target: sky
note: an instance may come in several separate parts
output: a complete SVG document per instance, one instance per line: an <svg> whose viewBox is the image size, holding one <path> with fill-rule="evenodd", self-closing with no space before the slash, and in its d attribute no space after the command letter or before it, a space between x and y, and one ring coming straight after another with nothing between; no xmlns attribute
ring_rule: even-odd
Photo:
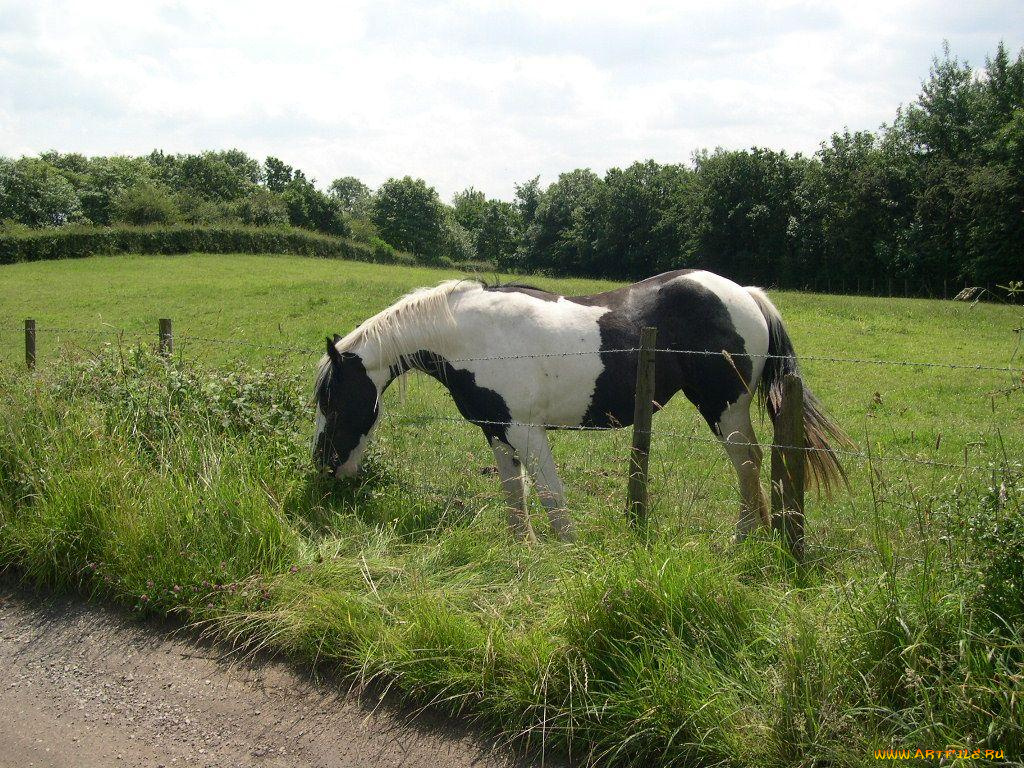
<svg viewBox="0 0 1024 768"><path fill-rule="evenodd" d="M545 185L572 168L588 167L599 173L640 160L687 163L696 149L764 147L811 153L836 129L876 129L917 96L932 60L947 39L954 54L980 68L1002 39L1013 53L1024 46L1024 17L1019 0L843 2L676 2L517 0L513 2L412 2L408 0L361 2L198 2L0 1L0 155L17 156L53 149L93 154L144 154L157 147L173 153L237 147L261 159L270 153L301 169L323 186L339 176L354 175L373 187L396 175L425 178L446 198L469 185L508 200L516 184L539 174Z"/></svg>

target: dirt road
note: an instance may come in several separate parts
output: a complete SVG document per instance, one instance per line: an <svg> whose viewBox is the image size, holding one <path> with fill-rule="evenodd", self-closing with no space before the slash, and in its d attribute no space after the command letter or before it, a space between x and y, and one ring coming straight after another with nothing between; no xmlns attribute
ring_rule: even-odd
<svg viewBox="0 0 1024 768"><path fill-rule="evenodd" d="M475 739L467 726L437 717L421 716L414 720L391 705L372 707L338 691L338 685L318 685L286 664L273 662L245 665L220 659L223 649L196 641L185 632L145 623L69 597L42 597L0 584L0 766L23 768L66 768L203 766L273 768L402 766L408 768L441 766L491 768L530 765L487 742Z"/></svg>

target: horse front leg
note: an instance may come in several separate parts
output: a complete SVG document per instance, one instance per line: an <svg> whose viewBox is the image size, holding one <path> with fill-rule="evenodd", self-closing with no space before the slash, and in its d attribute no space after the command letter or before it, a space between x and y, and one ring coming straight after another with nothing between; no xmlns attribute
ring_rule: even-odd
<svg viewBox="0 0 1024 768"><path fill-rule="evenodd" d="M535 543L536 537L527 514L522 465L511 446L495 437L490 440L502 486L506 492L508 507L508 521L513 537L527 543Z"/></svg>
<svg viewBox="0 0 1024 768"><path fill-rule="evenodd" d="M545 429L540 427L527 427L518 425L509 429L508 436L511 443L525 464L537 490L538 495L549 516L553 532L561 541L571 541L575 538L571 519L566 506L564 488L556 469Z"/></svg>

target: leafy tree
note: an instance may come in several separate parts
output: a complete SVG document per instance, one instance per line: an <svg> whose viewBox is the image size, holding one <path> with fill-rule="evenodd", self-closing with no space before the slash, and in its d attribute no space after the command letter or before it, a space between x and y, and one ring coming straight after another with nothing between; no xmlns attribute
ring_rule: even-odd
<svg viewBox="0 0 1024 768"><path fill-rule="evenodd" d="M257 187L248 196L237 203L235 211L238 218L242 223L252 226L285 226L290 223L289 210L282 196L264 187Z"/></svg>
<svg viewBox="0 0 1024 768"><path fill-rule="evenodd" d="M634 164L625 169L613 168L607 172L595 209L595 272L603 275L625 277L640 277L680 266L685 259L688 227L681 225L674 204L693 193L694 172L679 165L662 166L652 161Z"/></svg>
<svg viewBox="0 0 1024 768"><path fill-rule="evenodd" d="M916 102L909 107L906 113L906 124L920 151L941 156L952 161L963 163L972 159L979 144L983 89L975 77L973 69L968 63L951 56L949 45L944 43L942 58L934 57L929 77L922 85L922 91Z"/></svg>
<svg viewBox="0 0 1024 768"><path fill-rule="evenodd" d="M444 240L441 260L447 260L455 262L471 261L477 257L477 252L474 233L462 226L451 209L444 209Z"/></svg>
<svg viewBox="0 0 1024 768"><path fill-rule="evenodd" d="M72 164L83 169L77 173L65 171L65 175L76 186L86 218L95 224L108 225L113 219L115 199L127 189L153 183L155 174L153 167L146 159L120 156L90 158L82 168L75 158Z"/></svg>
<svg viewBox="0 0 1024 768"><path fill-rule="evenodd" d="M797 190L812 161L798 155L791 158L784 152L755 148L749 151L733 151L717 150L713 153L700 153L696 158L696 193L700 210L693 248L699 266L714 269L740 282L776 284L780 265L793 260L797 252L796 227L800 210Z"/></svg>
<svg viewBox="0 0 1024 768"><path fill-rule="evenodd" d="M157 167L159 180L172 189L182 194L213 202L229 202L238 200L249 194L256 183L253 179L255 173L252 164L242 160L243 155L235 150L225 152L206 152L199 154L168 156L161 158Z"/></svg>
<svg viewBox="0 0 1024 768"><path fill-rule="evenodd" d="M274 156L267 156L264 166L265 172L264 174L266 186L273 192L283 192L287 184L292 181L293 175L293 168Z"/></svg>
<svg viewBox="0 0 1024 768"><path fill-rule="evenodd" d="M548 270L563 274L595 275L599 273L594 255L594 213L603 184L602 179L588 169L578 169L561 175L541 196L517 259L521 268L529 270Z"/></svg>
<svg viewBox="0 0 1024 768"><path fill-rule="evenodd" d="M288 217L292 226L307 228L338 236L348 236L349 229L340 205L337 200L316 189L300 172L296 172L291 181L286 184L281 196L288 212Z"/></svg>
<svg viewBox="0 0 1024 768"><path fill-rule="evenodd" d="M54 167L39 158L23 158L13 161L0 157L0 220L9 219L31 227L58 226L79 221L83 218L80 201L72 184Z"/></svg>
<svg viewBox="0 0 1024 768"><path fill-rule="evenodd" d="M907 161L906 149L866 131L852 132L835 133L829 142L823 143L815 158L819 161L810 165L797 191L801 213L798 224L802 248L800 257L790 262L781 279L785 284L798 285L810 275L825 271L836 287L867 288L872 277L901 271L906 254L901 234L908 225L910 213L909 188L912 170Z"/></svg>
<svg viewBox="0 0 1024 768"><path fill-rule="evenodd" d="M233 169L238 176L253 186L264 182L264 171L258 160L250 157L243 151L236 149L231 149L216 153L223 162Z"/></svg>
<svg viewBox="0 0 1024 768"><path fill-rule="evenodd" d="M516 195L514 199L525 229L532 224L543 193L540 188L539 175L524 183L515 185Z"/></svg>
<svg viewBox="0 0 1024 768"><path fill-rule="evenodd" d="M478 230L487 207L487 199L484 193L472 187L469 187L453 196L454 218L461 226L467 230L474 233Z"/></svg>
<svg viewBox="0 0 1024 768"><path fill-rule="evenodd" d="M514 204L498 200L488 200L476 236L476 249L478 257L494 264L503 269L508 269L514 266L514 258L523 234L522 219L519 210Z"/></svg>
<svg viewBox="0 0 1024 768"><path fill-rule="evenodd" d="M384 183L374 195L370 217L384 240L396 248L409 251L428 263L438 263L445 255L450 246L450 229L446 221L445 210L435 189L429 186L422 180L406 176L400 179L393 178Z"/></svg>
<svg viewBox="0 0 1024 768"><path fill-rule="evenodd" d="M349 216L366 219L369 215L371 202L371 192L368 186L355 177L346 176L334 180L329 187L328 194L338 201L342 211Z"/></svg>
<svg viewBox="0 0 1024 768"><path fill-rule="evenodd" d="M80 153L67 153L63 154L56 151L48 151L40 154L39 159L48 164L60 172L74 184L76 178L82 178L89 173L92 161Z"/></svg>
<svg viewBox="0 0 1024 768"><path fill-rule="evenodd" d="M180 213L172 196L166 188L148 181L142 181L135 185L121 190L114 199L111 210L111 217L114 222L137 225L168 224L178 220Z"/></svg>

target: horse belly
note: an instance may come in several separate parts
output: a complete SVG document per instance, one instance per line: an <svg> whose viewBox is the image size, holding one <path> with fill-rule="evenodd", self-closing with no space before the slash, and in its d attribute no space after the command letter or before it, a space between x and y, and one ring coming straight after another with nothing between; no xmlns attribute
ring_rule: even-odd
<svg viewBox="0 0 1024 768"><path fill-rule="evenodd" d="M539 423L556 426L575 427L582 424L591 402L597 378L603 368L599 354L576 354L571 356L543 359L532 373L537 386L531 396L509 409L515 415L519 410Z"/></svg>

